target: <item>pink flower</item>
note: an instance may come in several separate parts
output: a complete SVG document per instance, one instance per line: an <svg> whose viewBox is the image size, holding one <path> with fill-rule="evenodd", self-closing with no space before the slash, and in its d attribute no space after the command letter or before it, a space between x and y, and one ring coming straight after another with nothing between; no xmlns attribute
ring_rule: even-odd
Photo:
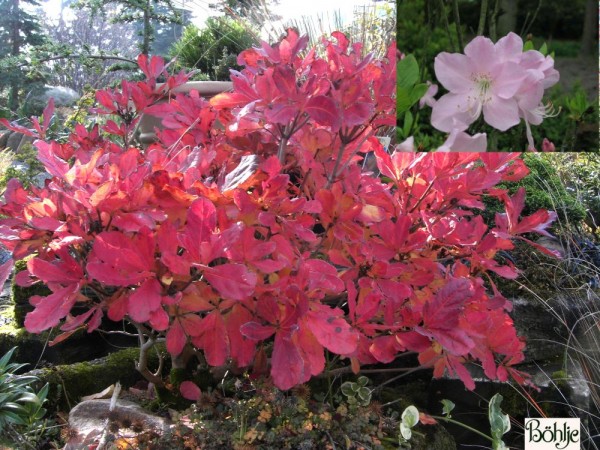
<svg viewBox="0 0 600 450"><path fill-rule="evenodd" d="M546 138L544 138L542 144L542 151L545 152L555 152L556 150L555 145L550 141Z"/></svg>
<svg viewBox="0 0 600 450"><path fill-rule="evenodd" d="M433 107L437 100L433 97L438 93L438 88L437 84L433 84L429 81L426 81L429 87L425 94L419 101L419 108L422 109L426 105L430 107Z"/></svg>
<svg viewBox="0 0 600 450"><path fill-rule="evenodd" d="M520 122L518 101L515 97L527 75L526 71L516 61L522 53L522 48L503 46L499 48L488 38L478 36L465 47L465 54L449 53L443 52L436 57L434 67L438 81L450 92L438 100L433 107L431 122L434 127L442 131L451 132L455 127L464 130L480 116L482 112L486 122L495 128L504 131L516 125Z"/></svg>
<svg viewBox="0 0 600 450"><path fill-rule="evenodd" d="M414 137L411 136L401 143L396 146L395 151L400 152L413 152L415 151L414 142Z"/></svg>
<svg viewBox="0 0 600 450"><path fill-rule="evenodd" d="M454 128L442 146L437 149L438 152L485 152L487 149L487 137L485 133L479 133L472 136L469 135L463 131Z"/></svg>

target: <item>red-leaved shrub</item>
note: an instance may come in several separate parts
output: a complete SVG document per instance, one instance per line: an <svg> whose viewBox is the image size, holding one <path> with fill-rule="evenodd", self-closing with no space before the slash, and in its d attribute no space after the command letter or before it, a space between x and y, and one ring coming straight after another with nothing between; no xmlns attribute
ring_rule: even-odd
<svg viewBox="0 0 600 450"><path fill-rule="evenodd" d="M279 388L288 389L325 370L325 350L345 357L356 372L362 364L389 363L404 351L418 352L420 364L434 367L434 377L446 371L459 376L470 389L475 385L462 363L471 359L480 361L489 378L524 380L512 366L523 360L523 346L507 313L511 305L497 290L488 272L512 279L519 273L509 260L497 261L497 252L513 249L512 240L532 231L543 234L556 215L543 210L521 219L525 191L510 197L497 184L522 178L528 172L518 154L388 154L374 135L378 130L395 124L395 47L383 61L361 56L361 44L350 44L341 32L323 42L323 53L305 49L307 39L290 30L280 43L243 51L238 60L246 69L232 73L233 90L206 101L196 93L172 95L171 90L186 80L185 74L170 76L159 58L138 58L147 80L140 82L123 81L120 89L98 91L96 112L112 116L103 127L78 125L66 143L45 141L43 136L52 112L48 107L42 124L36 122L39 158L52 178L41 188L23 189L18 180L10 180L0 207L0 241L19 259L32 256L15 280L22 287L43 281L53 294L30 299L36 309L26 317L26 329L35 333L60 325L60 341L81 328L96 330L104 316L116 321L127 319L139 329L145 350L162 337L176 367L183 367L196 347L213 367L230 363L264 372L268 355L272 380ZM162 117L164 127L157 142L144 149L135 146L134 132L142 113ZM505 203L506 213L497 214L492 228L475 211L483 209L482 197L493 196ZM362 170L366 155L375 155L377 172ZM11 260L0 267L4 280L12 268ZM74 305L87 307L85 314L71 315ZM186 395L196 392L186 384ZM159 373L149 378L160 383Z"/></svg>

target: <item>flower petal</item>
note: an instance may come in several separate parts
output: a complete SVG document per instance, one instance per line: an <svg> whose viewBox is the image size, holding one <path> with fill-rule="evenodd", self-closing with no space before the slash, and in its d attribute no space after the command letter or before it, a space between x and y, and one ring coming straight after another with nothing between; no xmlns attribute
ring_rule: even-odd
<svg viewBox="0 0 600 450"><path fill-rule="evenodd" d="M516 125L520 122L517 102L513 99L503 99L499 97L495 97L489 102L483 105L484 120L493 127L501 131L505 131L510 128Z"/></svg>
<svg viewBox="0 0 600 450"><path fill-rule="evenodd" d="M453 129L449 136L442 146L437 149L437 151L446 152L454 151L455 152L483 152L487 151L487 135L484 133L479 133L472 136L469 135L463 131Z"/></svg>
<svg viewBox="0 0 600 450"><path fill-rule="evenodd" d="M498 40L495 45L497 54L497 57L501 60L510 61L518 63L523 53L523 42L520 36L513 32L510 32L508 35Z"/></svg>
<svg viewBox="0 0 600 450"><path fill-rule="evenodd" d="M442 52L435 58L434 65L434 69L438 80L445 88L454 93L465 93L469 91L474 83L471 77L473 67L468 57L462 54Z"/></svg>
<svg viewBox="0 0 600 450"><path fill-rule="evenodd" d="M499 66L497 66L493 84L493 94L494 94L504 99L512 98L521 88L526 79L528 79L527 72L518 64L511 62L507 62Z"/></svg>
<svg viewBox="0 0 600 450"><path fill-rule="evenodd" d="M482 36L476 36L465 48L464 53L470 60L469 68L472 72L479 73L486 73L490 72L492 68L500 63L496 55L496 50L494 45L490 39Z"/></svg>
<svg viewBox="0 0 600 450"><path fill-rule="evenodd" d="M453 129L465 130L477 118L474 114L469 112L469 105L467 95L463 94L454 94L450 93L443 96L435 103L432 109L431 123L436 129L450 133ZM475 107L471 111L477 112Z"/></svg>

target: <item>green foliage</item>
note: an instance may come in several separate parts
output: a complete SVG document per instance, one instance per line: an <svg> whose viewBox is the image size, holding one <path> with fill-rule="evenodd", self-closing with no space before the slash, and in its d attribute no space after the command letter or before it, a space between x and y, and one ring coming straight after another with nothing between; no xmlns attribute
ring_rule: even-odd
<svg viewBox="0 0 600 450"><path fill-rule="evenodd" d="M566 154L555 155L554 161L557 172L566 187L567 192L576 198L578 203L586 210L585 224L595 233L598 233L600 226L600 154L596 153L564 153Z"/></svg>
<svg viewBox="0 0 600 450"><path fill-rule="evenodd" d="M153 442L146 448L177 449L184 448L184 443L189 447L207 450L257 448L268 450L283 449L316 450L330 448L388 450L397 449L398 418L396 412L385 411L379 406L362 406L348 403L343 396L336 396L336 406L317 400L307 385L296 386L291 392L283 392L259 380L252 381L245 376L234 381L235 390L225 398L222 389L204 390L198 402L187 409L176 414L173 418L177 424L173 434Z"/></svg>
<svg viewBox="0 0 600 450"><path fill-rule="evenodd" d="M79 0L75 6L79 8L86 8L90 10L93 17L104 14L104 10L109 5L113 4L119 7L118 12L112 19L112 23L133 23L139 25L140 29L138 34L141 40L138 46L142 53L147 54L151 52L153 43L156 39L156 29L157 25L175 24L182 24L182 19L180 11L176 8L171 0L157 0L145 2L141 2L136 0Z"/></svg>
<svg viewBox="0 0 600 450"><path fill-rule="evenodd" d="M347 397L347 401L349 405L353 405L368 406L371 400L372 390L366 387L370 380L364 376L360 376L356 382L345 381L341 386L341 393Z"/></svg>
<svg viewBox="0 0 600 450"><path fill-rule="evenodd" d="M557 171L555 154L531 153L524 153L523 158L531 173L519 181L501 184L497 187L507 188L511 196L521 187L525 187L527 193L525 201L525 206L522 213L523 216L529 215L542 208L556 211L560 221L564 223L568 222L574 225L580 224L586 216L586 209L578 200L572 191L567 190ZM492 199L485 199L486 210L482 213L488 224L492 223L496 212L505 212L499 201Z"/></svg>
<svg viewBox="0 0 600 450"><path fill-rule="evenodd" d="M492 440L492 446L493 450L508 450L508 449L502 440L503 435L507 433L510 429L510 420L508 415L502 413L500 407L503 397L497 392L490 400L488 408L488 413L491 430Z"/></svg>
<svg viewBox="0 0 600 450"><path fill-rule="evenodd" d="M180 40L175 43L170 50L171 57L177 58L176 63L180 68L191 69L198 69L203 76L213 80L229 80L229 68L238 70L242 67L237 65L237 55L242 51L258 43L255 35L239 22L226 17L208 18L205 28L201 29L193 25L186 27Z"/></svg>
<svg viewBox="0 0 600 450"><path fill-rule="evenodd" d="M0 106L6 107L12 116L17 112L23 92L29 90L30 86L41 81L39 74L30 73L21 63L21 57L32 48L43 44L46 40L41 31L39 19L25 10L24 3L34 7L40 4L34 0L21 0L21 2L10 0L0 0L0 71L1 75L0 82L0 97Z"/></svg>
<svg viewBox="0 0 600 450"><path fill-rule="evenodd" d="M451 411L455 408L455 404L451 401L447 399L442 399L441 402L443 406L442 414L448 418L451 418Z"/></svg>
<svg viewBox="0 0 600 450"><path fill-rule="evenodd" d="M9 167L2 173L0 173L0 191L4 189L11 178L19 179L25 188L28 188L33 182L36 176L45 171L44 167L37 158L37 151L32 144L28 143L21 147L17 159L25 164L27 168L24 170L20 170L13 167Z"/></svg>
<svg viewBox="0 0 600 450"><path fill-rule="evenodd" d="M399 427L400 433L399 438L399 442L401 446L409 442L412 437L412 428L416 426L419 422L419 413L418 409L414 406L410 404L403 412L401 416L401 421Z"/></svg>
<svg viewBox="0 0 600 450"><path fill-rule="evenodd" d="M442 416L430 416L432 418L456 425L460 426L485 438L492 442L492 450L509 450L501 439L510 429L510 420L508 415L502 413L500 406L503 398L498 392L490 400L488 406L488 415L490 424L491 436L485 434L467 425L452 418L450 413L455 407L454 403L446 399L442 400L443 410ZM399 442L401 447L406 448L410 448L409 442L412 437L412 428L419 422L420 418L419 411L415 406L411 405L406 408L403 413L400 428Z"/></svg>
<svg viewBox="0 0 600 450"><path fill-rule="evenodd" d="M419 67L417 62L413 55L408 55L397 63L397 91L396 96L397 108L396 112L398 120L397 137L399 141L411 136L415 122L414 116L410 110L427 91L428 85L424 83L419 83Z"/></svg>
<svg viewBox="0 0 600 450"><path fill-rule="evenodd" d="M49 385L45 384L36 394L31 385L37 381L36 377L16 374L27 364L10 363L16 347L12 347L0 360L0 437L18 443L29 446L31 441L40 437L40 431L45 428L44 417L47 411L43 406L46 401Z"/></svg>
<svg viewBox="0 0 600 450"><path fill-rule="evenodd" d="M455 51L454 44L458 41L456 25L450 23L449 34L443 25L441 11L437 10L438 3L427 0L401 0L397 7L397 20L396 27L397 47L401 52L414 55L423 71L423 79L430 79L433 73L433 63L435 56L444 51ZM449 7L446 7L446 14L450 14Z"/></svg>

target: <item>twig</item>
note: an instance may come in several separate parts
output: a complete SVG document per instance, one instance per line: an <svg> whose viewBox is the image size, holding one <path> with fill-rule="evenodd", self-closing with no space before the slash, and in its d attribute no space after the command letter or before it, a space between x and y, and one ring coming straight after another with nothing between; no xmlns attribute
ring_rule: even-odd
<svg viewBox="0 0 600 450"><path fill-rule="evenodd" d="M127 58L118 56L100 55L91 55L75 54L70 55L61 55L45 58L40 59L39 62L47 62L59 60L64 59L75 59L84 58L104 60L114 60L126 62L130 63L137 66L137 61ZM32 64L29 62L25 62L16 66L17 67L22 67Z"/></svg>
<svg viewBox="0 0 600 450"><path fill-rule="evenodd" d="M500 7L499 0L496 0L492 15L491 16L489 26L490 34L490 38L495 42L497 39L497 18L499 11Z"/></svg>
<svg viewBox="0 0 600 450"><path fill-rule="evenodd" d="M138 361L136 364L136 368L145 379L153 383L157 387L164 387L164 382L160 376L160 372L152 373L147 366L148 362L148 351L156 344L156 337L153 335L149 335L147 339L145 337L148 333L143 325L135 323L134 324L138 330L138 335L140 346L140 352Z"/></svg>
<svg viewBox="0 0 600 450"><path fill-rule="evenodd" d="M442 16L444 20L444 24L450 41L451 46L453 47L456 52L458 52L459 51L456 46L452 37L452 36L448 19L445 7L443 0L438 0L439 6L440 7Z"/></svg>
<svg viewBox="0 0 600 450"><path fill-rule="evenodd" d="M531 27L536 19L540 9L542 5L543 0L539 0L538 5L530 21L528 20L530 16L528 12L525 20L520 34L522 37L527 35L530 31Z"/></svg>
<svg viewBox="0 0 600 450"><path fill-rule="evenodd" d="M488 0L482 0L479 23L478 28L477 34L478 36L483 35L485 27L487 14L488 6Z"/></svg>
<svg viewBox="0 0 600 450"><path fill-rule="evenodd" d="M464 43L463 39L461 26L460 22L460 18L458 4L458 0L453 0L453 7L454 19L457 32L457 36L459 48L459 52L463 52L464 47ZM498 0L497 0L496 5L498 5Z"/></svg>

